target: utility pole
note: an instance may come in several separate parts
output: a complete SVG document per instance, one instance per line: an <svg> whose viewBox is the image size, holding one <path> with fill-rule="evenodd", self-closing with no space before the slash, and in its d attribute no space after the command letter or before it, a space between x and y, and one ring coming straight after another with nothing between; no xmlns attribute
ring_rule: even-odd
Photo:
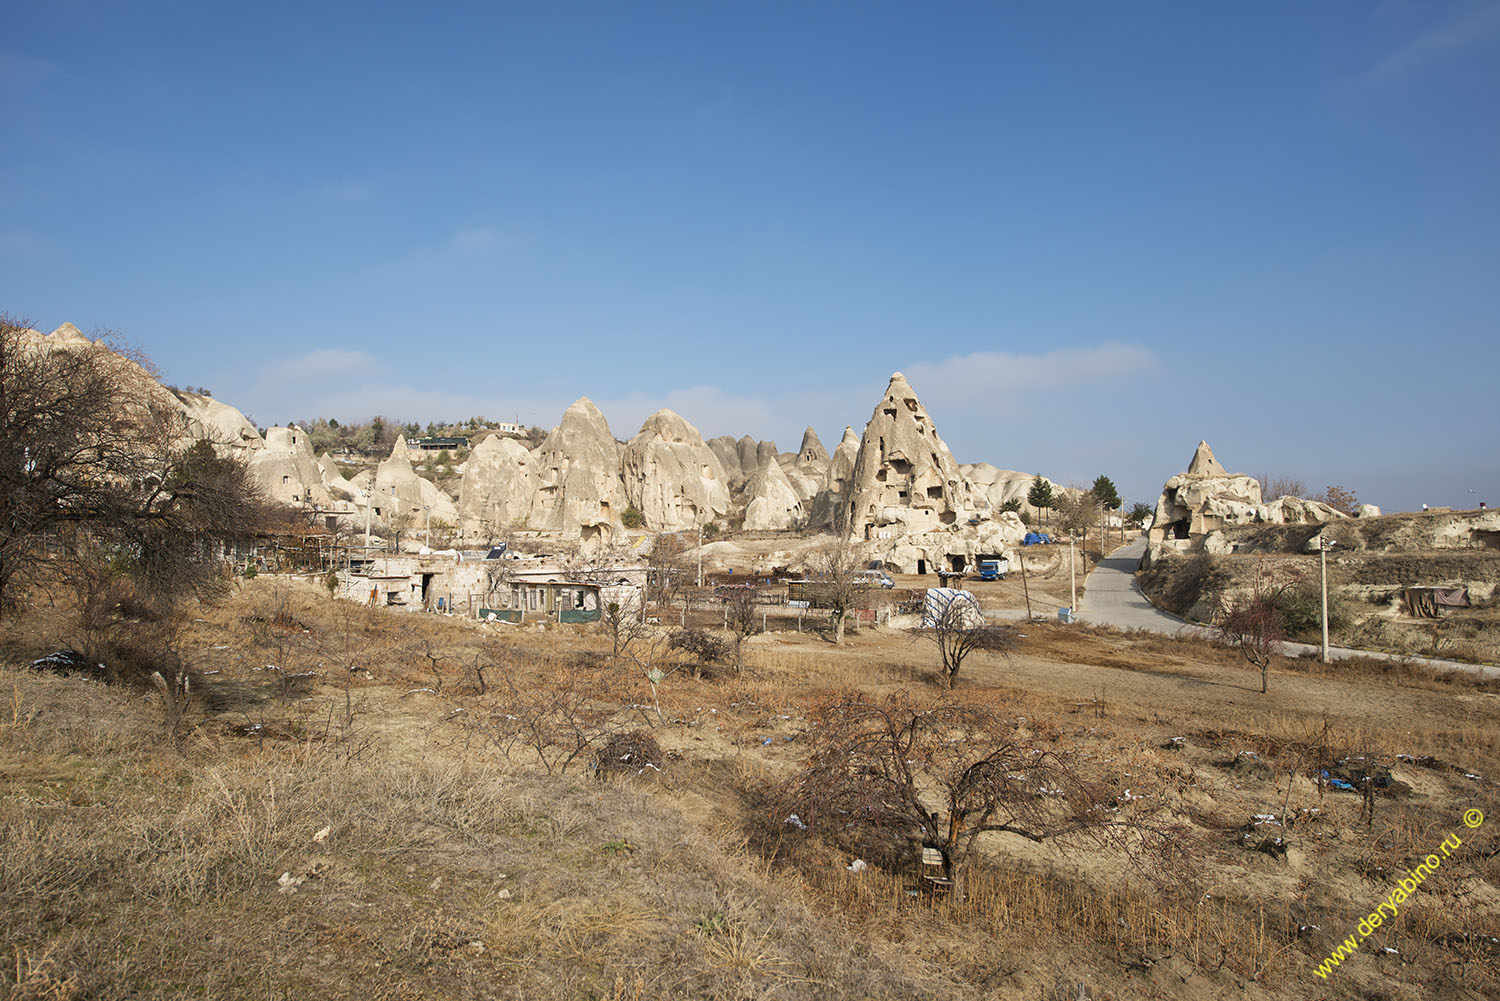
<svg viewBox="0 0 1500 1001"><path fill-rule="evenodd" d="M1024 554L1018 552L1018 558L1022 572L1023 584L1027 609L1027 620L1029 623L1032 619L1032 613L1031 604L1029 596L1029 587L1024 560Z"/></svg>
<svg viewBox="0 0 1500 1001"><path fill-rule="evenodd" d="M1319 539L1321 590L1321 618L1322 640L1321 656L1322 662L1327 665L1330 661L1329 653L1328 597L1326 563L1326 553L1337 543L1322 538L1320 533Z"/></svg>
<svg viewBox="0 0 1500 1001"><path fill-rule="evenodd" d="M697 587L701 589L703 585L702 562L702 527L700 523L697 530Z"/></svg>
<svg viewBox="0 0 1500 1001"><path fill-rule="evenodd" d="M371 516L373 507L370 495L367 492L365 496L366 504L365 535L365 554L368 558L371 540Z"/></svg>
<svg viewBox="0 0 1500 1001"><path fill-rule="evenodd" d="M1074 538L1070 535L1069 543L1070 547L1070 580L1071 610L1076 613L1077 609L1076 580L1076 569L1074 557Z"/></svg>

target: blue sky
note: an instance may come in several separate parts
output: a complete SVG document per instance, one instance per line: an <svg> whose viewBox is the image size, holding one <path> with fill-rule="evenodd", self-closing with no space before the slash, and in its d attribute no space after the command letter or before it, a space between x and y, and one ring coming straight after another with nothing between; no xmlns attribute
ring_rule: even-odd
<svg viewBox="0 0 1500 1001"><path fill-rule="evenodd" d="M550 427L576 396L593 397L624 439L659 405L676 408L705 432L772 438L791 450L811 423L831 448L847 422L861 429L892 370L905 371L958 457L1080 482L1108 473L1129 499L1151 499L1205 437L1231 469L1343 484L1388 509L1500 500L1500 337L1500 2L947 4L815 3L322 4L0 0L0 121L10 149L0 166L0 308L44 327L114 328L142 346L176 384L204 384L266 425L304 417L513 418Z"/></svg>

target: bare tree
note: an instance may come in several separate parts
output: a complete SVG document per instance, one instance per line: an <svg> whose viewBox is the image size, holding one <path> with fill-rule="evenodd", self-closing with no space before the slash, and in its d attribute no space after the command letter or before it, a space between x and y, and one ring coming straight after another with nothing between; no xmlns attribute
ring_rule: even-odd
<svg viewBox="0 0 1500 1001"><path fill-rule="evenodd" d="M1018 736L1018 726L987 707L946 702L925 705L900 694L878 703L859 695L843 695L814 709L807 734L815 749L807 768L782 788L777 812L795 813L810 832L862 857L894 869L910 865L924 847L939 851L944 877L957 885L981 834L1007 833L1038 842L1109 823L1096 798L1063 759L1050 750Z"/></svg>
<svg viewBox="0 0 1500 1001"><path fill-rule="evenodd" d="M1336 485L1329 485L1323 492L1313 499L1323 503L1346 515L1353 516L1357 514L1360 502L1354 492L1342 486Z"/></svg>
<svg viewBox="0 0 1500 1001"><path fill-rule="evenodd" d="M1268 473L1262 473L1256 477L1261 489L1262 499L1267 502L1286 496L1301 498L1307 496L1307 489L1303 481L1288 476L1274 476Z"/></svg>
<svg viewBox="0 0 1500 1001"><path fill-rule="evenodd" d="M745 639L761 631L761 617L759 608L760 592L752 587L736 587L725 601L727 623L734 637L735 669L737 673L743 670L742 646Z"/></svg>
<svg viewBox="0 0 1500 1001"><path fill-rule="evenodd" d="M629 651L633 643L647 633L650 628L643 620L639 599L630 600L622 596L612 600L602 600L601 622L612 643L612 653L616 660Z"/></svg>
<svg viewBox="0 0 1500 1001"><path fill-rule="evenodd" d="M1281 652L1284 635L1283 617L1278 603L1292 582L1288 580L1278 580L1262 568L1257 568L1249 594L1228 598L1221 595L1219 613L1216 619L1216 634L1222 642L1237 647L1250 664L1260 670L1263 695L1268 689L1268 671L1271 660Z"/></svg>
<svg viewBox="0 0 1500 1001"><path fill-rule="evenodd" d="M677 534L661 533L654 537L648 557L648 579L651 595L659 609L667 609L676 599L683 602L682 621L685 626L691 596L686 557L687 547Z"/></svg>
<svg viewBox="0 0 1500 1001"><path fill-rule="evenodd" d="M500 669L493 692L465 704L450 718L508 758L523 751L535 756L548 775L565 773L577 760L588 760L587 753L623 728L618 707L597 677L573 673L547 684L535 684L518 678L514 673Z"/></svg>
<svg viewBox="0 0 1500 1001"><path fill-rule="evenodd" d="M979 603L965 592L961 592L943 605L934 618L926 634L939 650L941 664L940 679L944 689L951 689L964 660L973 652L988 651L1007 656L1018 644L1015 630L1007 626L988 625Z"/></svg>
<svg viewBox="0 0 1500 1001"><path fill-rule="evenodd" d="M850 611L864 606L869 597L869 585L860 572L866 568L868 557L865 548L843 533L838 533L813 553L808 562L815 584L815 592L820 602L828 607L831 613L834 645L841 645L844 637L845 617Z"/></svg>

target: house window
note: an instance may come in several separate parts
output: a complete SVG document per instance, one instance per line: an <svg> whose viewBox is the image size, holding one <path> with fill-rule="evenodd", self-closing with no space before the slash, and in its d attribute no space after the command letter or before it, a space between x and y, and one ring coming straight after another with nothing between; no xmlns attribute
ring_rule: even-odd
<svg viewBox="0 0 1500 1001"><path fill-rule="evenodd" d="M522 588L518 585L513 585L511 592L512 607L519 609L523 608Z"/></svg>
<svg viewBox="0 0 1500 1001"><path fill-rule="evenodd" d="M531 587L528 591L528 601L530 610L537 610L539 606L539 589Z"/></svg>
<svg viewBox="0 0 1500 1001"><path fill-rule="evenodd" d="M289 475L283 475L283 484L285 484L289 483Z"/></svg>
<svg viewBox="0 0 1500 1001"><path fill-rule="evenodd" d="M573 592L569 590L565 590L561 592L561 608L565 610L571 610L573 606L572 598Z"/></svg>

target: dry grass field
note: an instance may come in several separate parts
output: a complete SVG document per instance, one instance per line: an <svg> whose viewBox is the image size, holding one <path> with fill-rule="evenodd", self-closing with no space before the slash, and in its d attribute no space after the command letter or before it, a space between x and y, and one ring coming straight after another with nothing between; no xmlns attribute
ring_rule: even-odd
<svg viewBox="0 0 1500 1001"><path fill-rule="evenodd" d="M862 628L837 648L815 633L768 633L747 641L745 671L711 668L698 680L645 637L635 659L616 660L598 627L513 628L329 603L311 584L259 579L188 625L181 651L194 668L194 704L170 731L156 692L26 666L68 639L66 610L38 608L6 623L0 679L0 996L8 998L584 998L998 998L1049 1001L1151 998L1490 998L1500 995L1500 685L1396 664L1278 661L1266 696L1239 654L1196 641L1034 623L1011 658L976 653L949 694L938 688L933 645L907 633ZM817 703L845 691L973 703L1014 721L1018 734L1065 757L1117 816L1171 835L1155 851L1081 838L1042 842L987 833L959 894L923 892L917 864L849 869L854 859L791 826L770 804L819 739L808 718ZM1421 859L1456 832L1463 844L1344 964L1320 978L1314 969ZM651 767L614 767L599 738L610 734L659 746ZM1368 798L1317 782L1323 768L1391 776ZM1472 808L1492 818L1474 830L1461 819ZM639 661L664 671L655 686Z"/></svg>

